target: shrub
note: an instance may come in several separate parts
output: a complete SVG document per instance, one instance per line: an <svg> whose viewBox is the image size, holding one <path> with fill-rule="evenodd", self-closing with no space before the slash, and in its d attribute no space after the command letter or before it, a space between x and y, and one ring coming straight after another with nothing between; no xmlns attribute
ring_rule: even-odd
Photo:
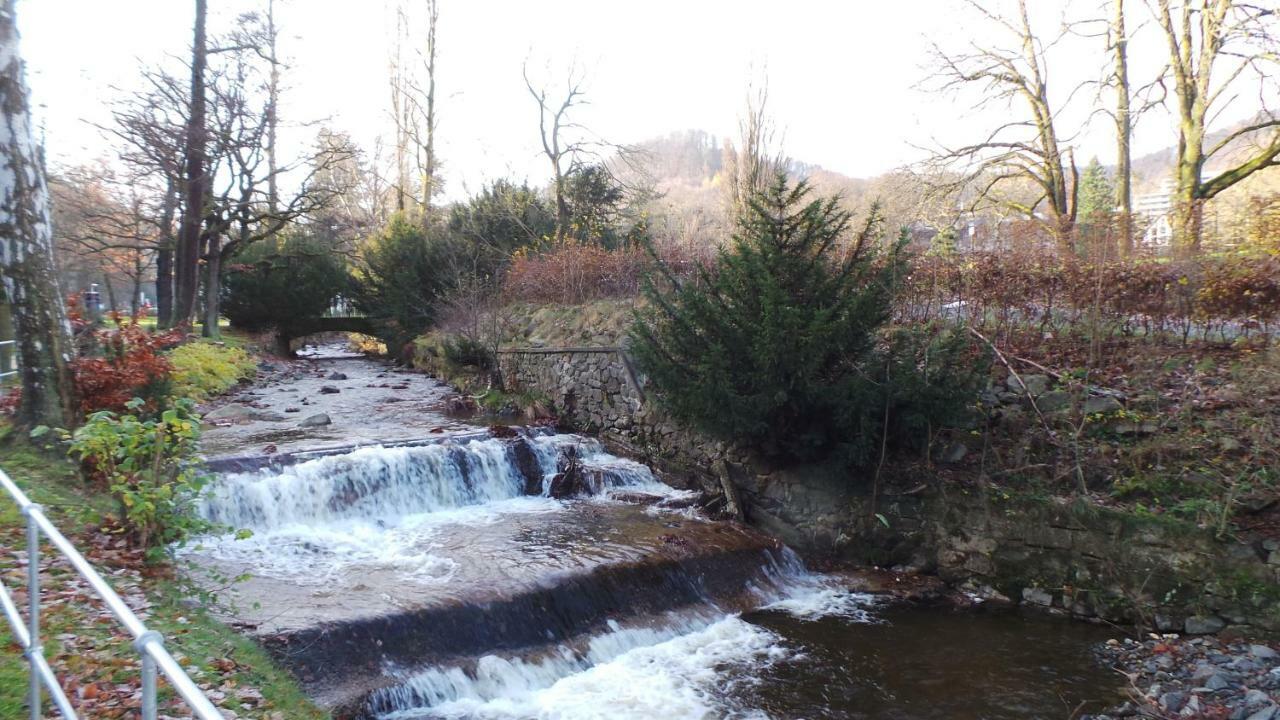
<svg viewBox="0 0 1280 720"><path fill-rule="evenodd" d="M200 402L210 397L225 392L241 380L252 376L257 368L252 357L242 349L194 342L177 347L170 352L168 358L172 368L172 389L175 396Z"/></svg>
<svg viewBox="0 0 1280 720"><path fill-rule="evenodd" d="M711 260L697 257L687 249L669 245L655 248L648 252L636 247L609 249L596 245L570 240L541 250L527 248L516 252L507 271L503 287L504 299L515 302L578 304L594 300L636 296L641 291L644 277L655 268L655 255L668 272L678 278L691 278L701 268L710 264Z"/></svg>
<svg viewBox="0 0 1280 720"><path fill-rule="evenodd" d="M195 467L200 418L193 414L191 401L181 400L155 418L145 420L133 415L102 411L91 414L84 425L71 434L70 455L80 461L90 478L106 486L119 504L121 525L132 545L146 549L148 558L154 560L162 557L167 547L212 529L211 525L193 513L194 501L207 480ZM142 409L143 401L136 399L128 403L130 411Z"/></svg>
<svg viewBox="0 0 1280 720"><path fill-rule="evenodd" d="M223 288L222 311L234 326L250 330L287 329L292 322L319 317L327 311L334 298L350 291L351 280L344 260L327 245L304 237L285 239L278 248L266 243L250 244L236 255L225 276Z"/></svg>
<svg viewBox="0 0 1280 720"><path fill-rule="evenodd" d="M172 366L164 351L180 342L181 334L176 332L152 333L133 322L125 322L117 319L114 327L97 328L89 332L91 342L72 363L74 382L82 410L86 414L101 411L123 412L132 398L141 398L146 409L153 411L161 407L171 391Z"/></svg>
<svg viewBox="0 0 1280 720"><path fill-rule="evenodd" d="M379 326L380 334L389 347L401 347L433 324L441 297L468 266L456 243L446 229L435 225L427 227L397 215L380 234L370 240L363 250L359 276L358 306Z"/></svg>
<svg viewBox="0 0 1280 720"><path fill-rule="evenodd" d="M985 252L946 257L928 256L915 260L896 313L904 321L928 320L944 314L1008 337L1025 331L1033 338L1044 333L1084 329L1126 334L1169 335L1184 339L1260 335L1270 336L1280 318L1280 258L1265 256L1217 256L1167 262L1147 257L1098 263L1048 257L1041 253Z"/></svg>
<svg viewBox="0 0 1280 720"><path fill-rule="evenodd" d="M676 417L714 435L750 445L768 456L790 461L817 460L833 453L849 465L866 464L873 456L887 427L906 429L946 419L964 405L973 382L956 382L951 376L965 371L939 365L936 357L922 363L923 349L931 344L960 347L955 339L908 343L906 351L883 338L879 331L889 319L895 280L903 270L902 243L885 253L873 247L879 219L875 211L848 247L850 215L839 208L835 198L810 201L807 183L790 185L782 175L768 190L752 197L731 246L722 251L714 267L683 283L670 275L646 285L649 308L638 313L633 332L635 356L656 387L662 404Z"/></svg>

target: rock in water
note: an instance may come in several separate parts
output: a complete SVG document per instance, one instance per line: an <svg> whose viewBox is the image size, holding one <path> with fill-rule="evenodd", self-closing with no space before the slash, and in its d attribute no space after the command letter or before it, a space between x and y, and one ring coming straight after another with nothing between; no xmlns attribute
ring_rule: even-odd
<svg viewBox="0 0 1280 720"><path fill-rule="evenodd" d="M243 420L248 420L254 413L254 409L242 404L232 403L218 408L205 414L203 419L208 421L225 420L230 420L234 421Z"/></svg>
<svg viewBox="0 0 1280 720"><path fill-rule="evenodd" d="M542 495L543 485L543 471L537 455L525 440L521 438L511 444L510 448L514 463L524 481L524 494L532 496Z"/></svg>
<svg viewBox="0 0 1280 720"><path fill-rule="evenodd" d="M320 413L306 418L299 424L299 427L308 428L326 426L332 423L330 416L324 413Z"/></svg>
<svg viewBox="0 0 1280 720"><path fill-rule="evenodd" d="M579 466L575 448L569 446L567 453L567 460L563 469L554 476L550 484L549 495L557 499L566 499L586 494L587 489Z"/></svg>
<svg viewBox="0 0 1280 720"><path fill-rule="evenodd" d="M347 380L348 376L343 373L335 371L328 376L327 379L336 381L343 380Z"/></svg>
<svg viewBox="0 0 1280 720"><path fill-rule="evenodd" d="M341 393L339 389L335 387L326 385L321 387L319 391L322 394L336 394Z"/></svg>

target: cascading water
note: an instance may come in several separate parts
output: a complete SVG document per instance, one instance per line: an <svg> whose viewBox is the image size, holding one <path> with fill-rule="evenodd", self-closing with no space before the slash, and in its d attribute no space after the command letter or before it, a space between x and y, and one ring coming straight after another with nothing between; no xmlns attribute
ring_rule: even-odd
<svg viewBox="0 0 1280 720"><path fill-rule="evenodd" d="M660 482L647 466L608 454L597 441L573 435L535 434L511 438L471 439L405 447L370 447L277 468L223 475L200 500L200 512L206 519L232 530L250 530L251 538L237 540L234 533L204 539L193 553L220 570L252 573L249 591L271 603L285 588L316 587L308 601L317 607L332 602L324 614L279 624L297 637L327 639L329 630L315 634L308 628L327 618L345 623L357 601L344 602L335 595L343 590L355 597L391 588L405 597L380 607L378 616L418 613L401 630L375 640L381 651L367 655L388 687L370 694L360 713L382 716L473 710L483 715L506 703L519 702L526 710L550 701L563 683L578 684L651 655L709 642L719 649L702 653L729 663L731 646L745 651L744 662L784 651L732 615L736 610L792 600L801 592L831 607L816 612L861 612L862 598L814 582L791 552L760 536L662 505L689 496ZM552 478L569 465L576 467L593 497L565 503L548 497ZM309 659L293 650L295 666L327 671L328 649ZM487 598L485 609L474 620L455 617L473 602ZM451 627L422 632L427 617L446 617ZM614 502L614 497L646 497L654 505L642 507ZM686 700L694 703L705 690L689 685ZM292 644L325 645L320 640L294 640ZM506 644L510 653L482 652ZM404 596L411 585L424 590Z"/></svg>
<svg viewBox="0 0 1280 720"><path fill-rule="evenodd" d="M448 393L420 376L390 376L387 367L364 360L342 360L296 372L289 383L256 388L249 402L281 412L304 396L336 420L324 433L286 440L275 456L224 454L211 467L262 470L224 472L200 500L200 513L228 531L183 548L197 579L229 597L226 613L295 673L310 696L340 719L684 719L817 717L974 718L1021 720L1065 699L1096 699L1109 680L1078 671L1085 641L1049 626L916 615L849 591L840 579L809 574L794 554L775 540L741 525L709 520L690 507L696 496L663 485L646 466L608 454L594 439L536 432L501 438L454 421L432 406ZM268 442L259 427L213 429L224 453ZM314 396L334 365L350 377L339 395ZM397 446L318 451L314 442L369 442L380 438ZM428 445L414 439L437 433L445 436ZM940 684L936 678L958 672L965 676Z"/></svg>
<svg viewBox="0 0 1280 720"><path fill-rule="evenodd" d="M543 513L561 510L563 505L546 498L549 482L568 454L576 455L583 472L596 479L604 496L614 489L674 498L682 494L657 480L646 466L610 455L595 440L571 435L537 435L506 440L488 439L391 448L368 447L345 454L321 457L284 468L223 475L200 500L199 513L206 519L229 530L250 533L249 539L238 539L234 533L202 540L198 547L206 556L252 565L255 574L290 578L302 583L325 584L340 580L347 570L394 569L406 580L436 582L452 576L456 563L432 553L439 528L448 525L481 525L513 513Z"/></svg>

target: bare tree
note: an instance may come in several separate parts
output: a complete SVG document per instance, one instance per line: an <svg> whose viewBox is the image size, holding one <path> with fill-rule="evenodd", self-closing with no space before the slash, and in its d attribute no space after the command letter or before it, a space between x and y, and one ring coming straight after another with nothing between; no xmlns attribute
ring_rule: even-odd
<svg viewBox="0 0 1280 720"><path fill-rule="evenodd" d="M15 0L2 0L0 7L0 118L4 131L0 151L0 236L6 239L3 248L4 292L13 313L21 362L22 394L16 420L19 426L29 428L38 425L69 426L77 417L70 364L74 351L71 331L55 270L47 188L43 160L33 136L29 100L16 25Z"/></svg>
<svg viewBox="0 0 1280 720"><path fill-rule="evenodd" d="M1115 193L1116 205L1120 212L1121 254L1128 256L1134 251L1133 229L1131 140L1133 129L1133 117L1131 111L1132 96L1128 67L1128 48L1129 38L1126 26L1125 0L1112 0L1112 18L1108 28L1108 45L1113 61L1111 83L1115 92L1116 100L1113 118L1115 128L1117 152L1117 167L1115 177Z"/></svg>
<svg viewBox="0 0 1280 720"><path fill-rule="evenodd" d="M438 18L438 0L425 0L427 16L426 43L423 53L425 78L423 118L423 127L419 127L415 124L415 136L419 151L419 167L421 178L421 206L425 211L430 207L433 196L437 189L436 175L438 163L435 150L436 114L436 63L437 57L436 38Z"/></svg>
<svg viewBox="0 0 1280 720"><path fill-rule="evenodd" d="M728 179L726 187L728 211L729 218L739 218L752 196L767 189L786 168L785 156L780 149L775 127L767 112L768 87L766 81L753 88L748 89L744 113L739 119L738 127L739 131L738 147L731 141L726 142L724 148L724 172Z"/></svg>
<svg viewBox="0 0 1280 720"><path fill-rule="evenodd" d="M575 68L568 73L564 94L560 100L551 99L546 86L536 88L528 73L527 60L523 68L523 75L527 89L538 105L540 138L543 151L551 166L553 175L552 186L556 210L556 224L555 239L561 243L568 235L572 219L568 196L567 177L580 161L580 154L593 152L589 141L577 136L571 138L566 131L582 130L580 126L570 120L569 116L572 109L585 103L582 74Z"/></svg>
<svg viewBox="0 0 1280 720"><path fill-rule="evenodd" d="M157 205L155 254L155 273L157 316L162 326L171 325L174 293L173 268L177 234L175 226L183 200L184 170L184 147L190 107L189 90L177 77L161 71L148 70L143 73L144 87L117 103L112 112L112 124L100 128L108 139L118 143L118 158L126 169L130 194L144 188L157 198L149 204Z"/></svg>
<svg viewBox="0 0 1280 720"><path fill-rule="evenodd" d="M963 52L949 53L935 45L934 50L942 89L954 91L976 87L981 94L976 108L1023 107L1025 114L1001 123L981 141L937 152L931 162L934 176L945 176L954 171L956 180L943 189L954 192L957 183L977 189L972 195L974 205L994 200L1030 218L1042 221L1052 233L1061 252L1069 252L1076 218L1077 169L1070 146L1065 147L1057 126L1057 110L1051 102L1048 77L1048 49L1065 35L1066 29L1046 44L1034 31L1029 20L1026 0L1018 0L1011 18L1000 14L977 0L966 0L967 5L1013 42L1011 48L972 46ZM1027 200L996 194L1004 185L1025 182L1036 189Z"/></svg>
<svg viewBox="0 0 1280 720"><path fill-rule="evenodd" d="M163 216L155 204L164 200L147 187L146 178L133 176L118 177L105 168L80 168L62 173L49 182L54 212L54 240L64 278L70 270L100 280L107 289L111 309L119 309L115 296L115 280L122 279L128 283L130 291L128 305L131 316L136 316L140 309L142 285L152 277L153 263L161 243Z"/></svg>
<svg viewBox="0 0 1280 720"><path fill-rule="evenodd" d="M1278 12L1274 6L1229 0L1184 0L1176 4L1166 0L1155 0L1152 9L1170 52L1167 74L1172 76L1178 121L1178 144L1175 173L1176 191L1173 230L1179 253L1193 254L1201 248L1204 203L1258 171L1280 163L1280 103L1276 102L1280 64L1280 43L1276 35ZM1255 93L1261 107L1254 120L1235 128L1207 147L1209 127L1236 99ZM1207 163L1221 156L1227 167L1207 178L1203 176Z"/></svg>
<svg viewBox="0 0 1280 720"><path fill-rule="evenodd" d="M293 222L326 206L341 189L312 182L317 176L344 159L340 148L328 147L283 164L271 156L271 105L276 102L270 78L277 68L269 62L265 72L252 59L267 57L262 48L270 39L241 32L232 34L218 51L224 59L208 88L210 96L210 186L207 192L202 240L206 292L204 336L217 338L222 273L228 259L246 245L274 237ZM279 178L290 176L294 190L287 197L279 195ZM241 23L256 23L256 17L244 16Z"/></svg>

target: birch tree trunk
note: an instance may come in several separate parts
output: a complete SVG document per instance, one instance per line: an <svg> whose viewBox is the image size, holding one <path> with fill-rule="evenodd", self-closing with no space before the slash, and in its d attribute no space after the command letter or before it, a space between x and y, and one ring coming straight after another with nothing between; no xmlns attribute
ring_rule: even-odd
<svg viewBox="0 0 1280 720"><path fill-rule="evenodd" d="M1120 253L1127 257L1133 253L1134 247L1132 205L1132 174L1131 151L1132 122L1131 109L1131 92L1128 73L1127 35L1124 0L1114 0L1114 13L1111 27L1112 45L1114 56L1114 79L1116 95L1116 109L1115 116L1117 151L1117 164L1115 190L1116 194L1115 200L1120 213Z"/></svg>
<svg viewBox="0 0 1280 720"><path fill-rule="evenodd" d="M55 271L48 194L42 158L33 136L28 93L19 52L14 0L0 0L0 240L3 251L4 284L14 320L21 366L22 396L15 424L26 429L38 425L68 427L76 422L79 413L73 390L70 362L74 352L72 334Z"/></svg>
<svg viewBox="0 0 1280 720"><path fill-rule="evenodd" d="M427 0L427 39L425 51L426 91L424 160L422 172L422 220L425 225L429 223L429 210L435 189L436 164L437 164L434 141L434 135L436 127L435 103L436 85L436 34L438 18L438 5L436 0Z"/></svg>

